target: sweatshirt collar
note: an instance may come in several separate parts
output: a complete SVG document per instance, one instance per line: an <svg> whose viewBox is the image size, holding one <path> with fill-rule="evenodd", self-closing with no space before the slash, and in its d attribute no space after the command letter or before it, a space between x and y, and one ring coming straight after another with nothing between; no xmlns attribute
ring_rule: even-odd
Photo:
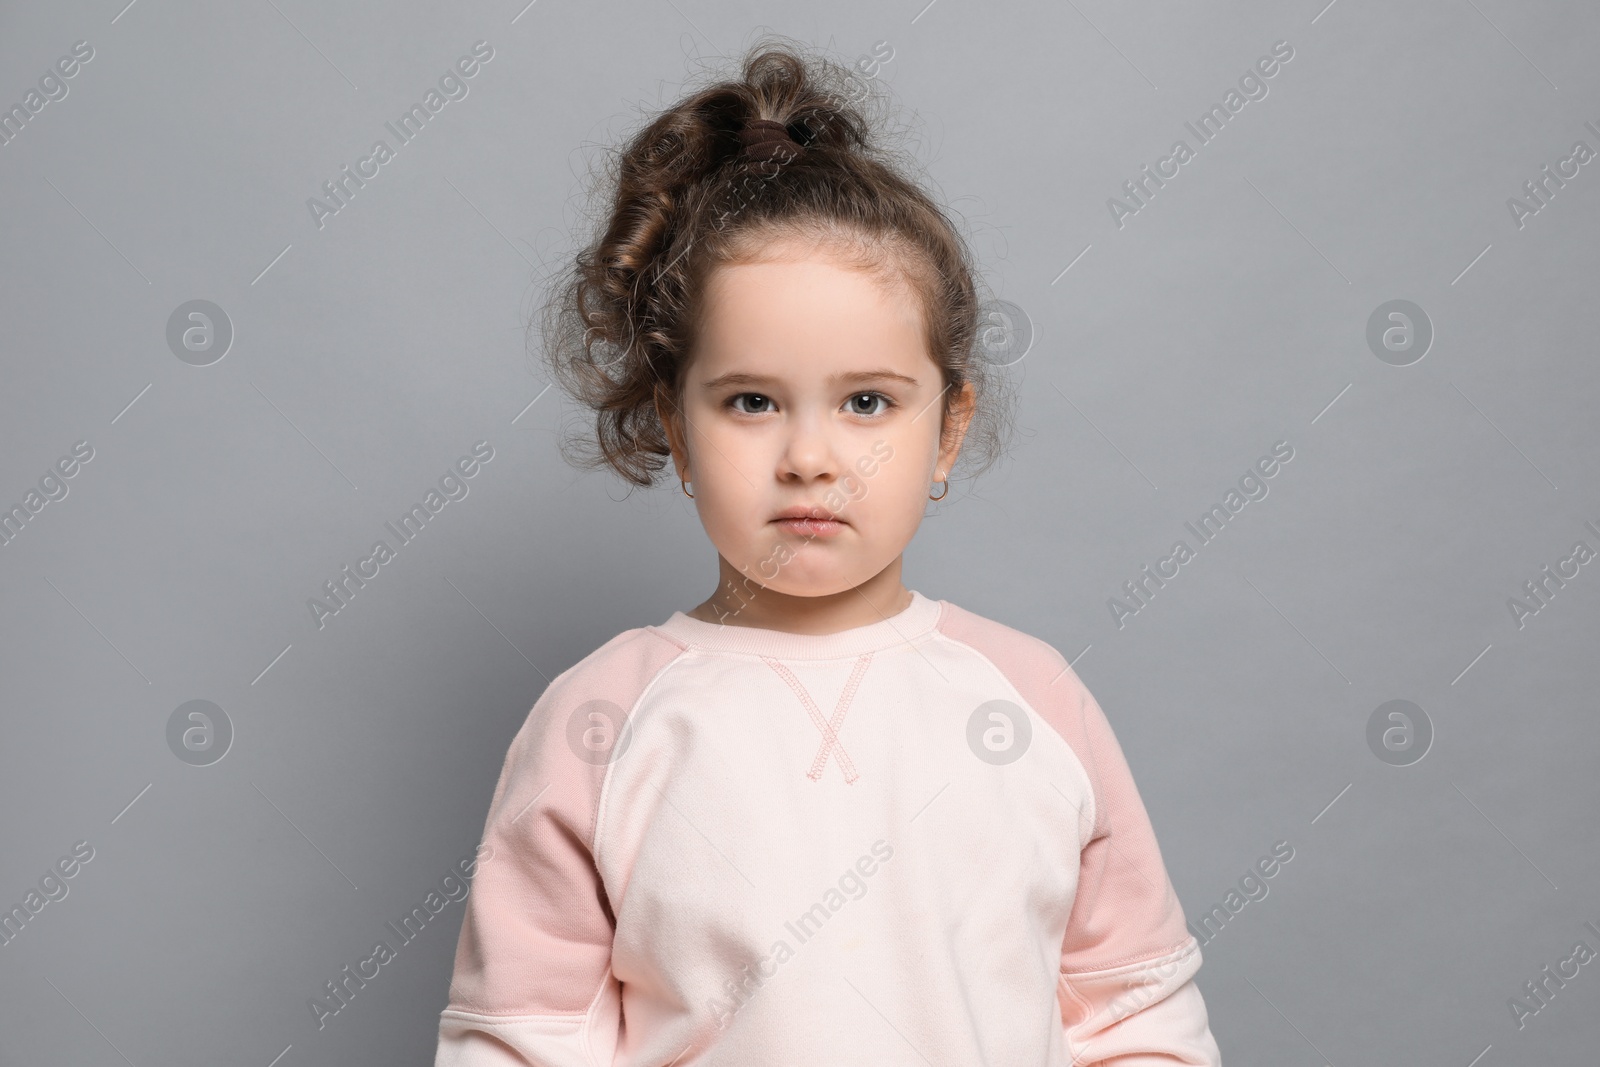
<svg viewBox="0 0 1600 1067"><path fill-rule="evenodd" d="M928 598L911 589L911 604L898 613L868 624L827 634L805 634L726 623L713 623L693 618L680 611L675 612L663 623L650 628L681 644L719 652L769 656L780 659L826 659L848 657L892 648L909 642L933 629L941 613L943 601Z"/></svg>

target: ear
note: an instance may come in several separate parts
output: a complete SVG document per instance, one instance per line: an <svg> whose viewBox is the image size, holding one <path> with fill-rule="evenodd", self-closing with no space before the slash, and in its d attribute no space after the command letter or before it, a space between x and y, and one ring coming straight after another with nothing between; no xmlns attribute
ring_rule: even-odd
<svg viewBox="0 0 1600 1067"><path fill-rule="evenodd" d="M672 454L672 458L680 480L689 480L687 451L684 445L680 424L672 399L662 387L657 386L654 396L656 412L665 432Z"/></svg>
<svg viewBox="0 0 1600 1067"><path fill-rule="evenodd" d="M947 475L952 470L976 409L976 392L973 383L968 381L951 404L951 410L945 425L935 471L944 471Z"/></svg>

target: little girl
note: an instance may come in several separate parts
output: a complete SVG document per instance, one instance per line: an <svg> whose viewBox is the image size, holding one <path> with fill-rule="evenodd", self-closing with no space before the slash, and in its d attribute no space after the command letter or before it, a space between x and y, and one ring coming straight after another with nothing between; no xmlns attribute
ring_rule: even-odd
<svg viewBox="0 0 1600 1067"><path fill-rule="evenodd" d="M757 48L737 79L700 90L659 115L623 148L604 234L582 255L546 322L549 359L570 392L597 412L595 461L646 487L670 459L719 557L717 591L694 609L617 635L552 681L511 743L491 803L439 1031L437 1067L733 1065L737 1067L1047 1067L1221 1064L1195 974L1201 963L1124 755L1101 708L1060 654L1044 641L902 585L902 557L931 499L941 499L964 439L994 439L995 385L981 355L976 274L963 241L939 207L872 144L850 72L787 47Z"/></svg>

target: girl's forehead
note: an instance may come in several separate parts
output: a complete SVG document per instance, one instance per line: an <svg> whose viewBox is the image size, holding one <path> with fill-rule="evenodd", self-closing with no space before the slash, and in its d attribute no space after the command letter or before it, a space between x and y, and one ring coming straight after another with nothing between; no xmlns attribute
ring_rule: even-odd
<svg viewBox="0 0 1600 1067"><path fill-rule="evenodd" d="M805 258L730 264L716 268L708 281L701 308L700 339L712 348L747 349L754 340L768 341L761 348L824 344L831 349L904 343L921 334L920 308L909 286L888 284L876 274L825 259Z"/></svg>
<svg viewBox="0 0 1600 1067"><path fill-rule="evenodd" d="M747 300L750 296L778 298L793 294L797 289L809 292L825 292L840 298L851 298L873 303L894 301L907 286L891 271L873 270L832 255L818 253L813 255L774 257L720 264L712 270L707 280L706 296L715 302L726 302L731 295Z"/></svg>

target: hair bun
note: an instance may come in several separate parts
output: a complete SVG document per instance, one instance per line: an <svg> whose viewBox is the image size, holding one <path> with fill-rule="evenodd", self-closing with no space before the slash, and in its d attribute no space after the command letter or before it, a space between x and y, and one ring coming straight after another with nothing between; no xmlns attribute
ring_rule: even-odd
<svg viewBox="0 0 1600 1067"><path fill-rule="evenodd" d="M748 121L739 132L745 156L760 161L778 160L786 162L800 155L803 151L802 147L794 140L785 124L776 120L757 118Z"/></svg>

